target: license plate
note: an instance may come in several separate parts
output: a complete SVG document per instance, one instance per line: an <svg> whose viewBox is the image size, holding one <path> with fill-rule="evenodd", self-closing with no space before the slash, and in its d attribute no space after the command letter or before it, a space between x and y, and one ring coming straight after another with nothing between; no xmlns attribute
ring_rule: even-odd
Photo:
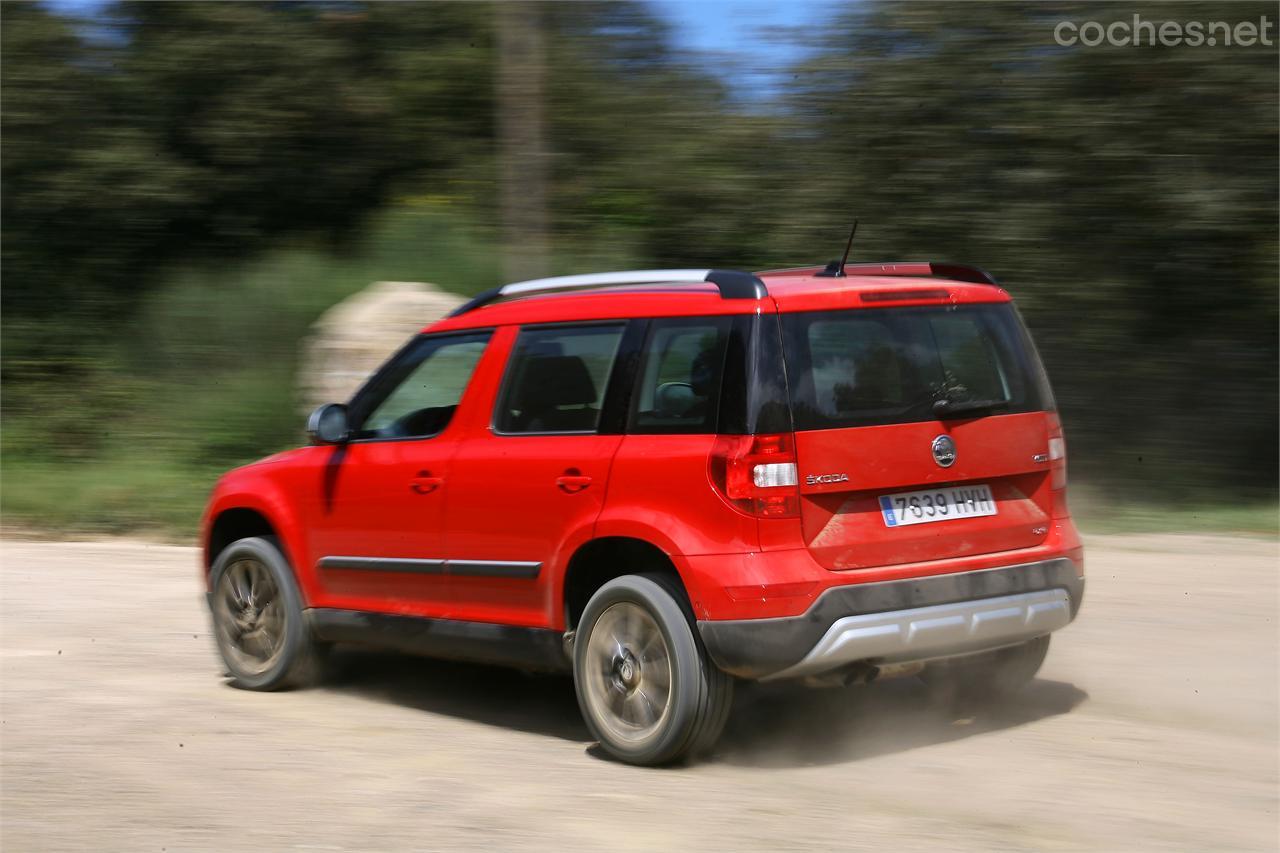
<svg viewBox="0 0 1280 853"><path fill-rule="evenodd" d="M879 496L879 502L886 527L904 526L974 517L997 515L997 507L989 487L983 484L969 486L953 487L908 492Z"/></svg>

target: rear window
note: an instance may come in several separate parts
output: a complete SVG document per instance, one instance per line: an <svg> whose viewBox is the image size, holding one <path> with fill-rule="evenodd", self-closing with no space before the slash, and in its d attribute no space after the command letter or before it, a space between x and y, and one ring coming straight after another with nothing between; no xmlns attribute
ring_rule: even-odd
<svg viewBox="0 0 1280 853"><path fill-rule="evenodd" d="M628 431L633 434L696 433L715 433L722 375L731 320L726 317L708 318L681 318L654 320L651 325L640 370L640 377Z"/></svg>
<svg viewBox="0 0 1280 853"><path fill-rule="evenodd" d="M1011 304L884 309L786 314L781 317L786 365L795 429L805 430L877 425L935 420L934 404L941 399L954 404L983 401L997 403L990 412L1004 414L1053 409L1053 401L1033 346Z"/></svg>

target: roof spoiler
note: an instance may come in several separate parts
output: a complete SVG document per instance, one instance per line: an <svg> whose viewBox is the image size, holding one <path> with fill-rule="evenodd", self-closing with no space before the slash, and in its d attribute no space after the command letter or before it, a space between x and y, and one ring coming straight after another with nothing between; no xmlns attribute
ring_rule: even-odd
<svg viewBox="0 0 1280 853"><path fill-rule="evenodd" d="M976 266L941 262L914 262L853 263L844 266L844 275L924 276L938 277L959 281L999 286L997 281L991 274ZM833 274L824 271L815 274L829 277Z"/></svg>
<svg viewBox="0 0 1280 853"><path fill-rule="evenodd" d="M751 273L734 270L704 269L700 270L642 270L553 277L507 284L481 293L449 314L450 317L462 315L505 297L547 292L627 285L712 283L716 285L723 299L757 299L765 297L768 293L763 281Z"/></svg>

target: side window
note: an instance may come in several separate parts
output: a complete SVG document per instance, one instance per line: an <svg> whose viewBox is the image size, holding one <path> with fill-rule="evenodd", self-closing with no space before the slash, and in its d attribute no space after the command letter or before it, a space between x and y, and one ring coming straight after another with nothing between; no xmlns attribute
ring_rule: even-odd
<svg viewBox="0 0 1280 853"><path fill-rule="evenodd" d="M358 419L365 413L356 431L356 438L407 438L432 436L439 433L448 425L490 337L490 332L474 334L420 338L408 347L353 405Z"/></svg>
<svg viewBox="0 0 1280 853"><path fill-rule="evenodd" d="M653 321L644 353L628 432L636 433L715 433L722 377L731 318L683 318Z"/></svg>
<svg viewBox="0 0 1280 853"><path fill-rule="evenodd" d="M502 395L495 416L495 430L510 434L529 433L592 432L597 428L606 387L624 329L624 324L569 327L526 328L521 331L507 369Z"/></svg>

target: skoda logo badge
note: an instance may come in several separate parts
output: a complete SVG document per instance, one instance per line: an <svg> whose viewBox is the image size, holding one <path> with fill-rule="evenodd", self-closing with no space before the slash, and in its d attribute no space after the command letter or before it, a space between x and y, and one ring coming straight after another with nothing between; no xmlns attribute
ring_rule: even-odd
<svg viewBox="0 0 1280 853"><path fill-rule="evenodd" d="M933 458L938 465L945 468L953 465L957 455L955 443L951 437L944 434L936 437L933 441L931 446Z"/></svg>

